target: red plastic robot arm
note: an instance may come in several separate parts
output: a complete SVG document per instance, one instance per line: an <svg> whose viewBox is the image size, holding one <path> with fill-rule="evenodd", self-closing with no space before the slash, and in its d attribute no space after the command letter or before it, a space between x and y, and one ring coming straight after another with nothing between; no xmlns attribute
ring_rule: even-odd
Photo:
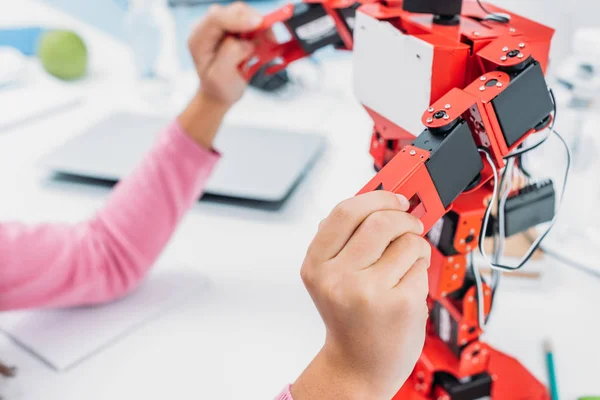
<svg viewBox="0 0 600 400"><path fill-rule="evenodd" d="M261 25L255 32L241 36L252 41L256 44L257 52L240 66L240 71L248 81L259 71L264 68L266 74L272 74L287 67L291 63L299 59L309 56L318 50L328 46L334 46L339 49L352 50L355 12L361 3L353 0L308 0L301 3L288 5L265 16ZM280 23L285 26L289 34L289 39L282 42L278 41L270 30L276 25Z"/></svg>

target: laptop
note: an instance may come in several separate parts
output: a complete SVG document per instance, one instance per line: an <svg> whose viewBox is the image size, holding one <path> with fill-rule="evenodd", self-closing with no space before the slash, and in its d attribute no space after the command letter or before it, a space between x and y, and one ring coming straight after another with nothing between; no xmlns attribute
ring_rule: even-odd
<svg viewBox="0 0 600 400"><path fill-rule="evenodd" d="M286 198L324 149L326 142L323 135L225 124L217 136L214 147L223 155L206 185L205 193L224 197L267 202L281 202ZM47 154L41 161L43 166L54 172L77 177L116 182L129 174L152 146L157 136L170 122L169 118L124 112L120 112L108 116L69 141Z"/></svg>

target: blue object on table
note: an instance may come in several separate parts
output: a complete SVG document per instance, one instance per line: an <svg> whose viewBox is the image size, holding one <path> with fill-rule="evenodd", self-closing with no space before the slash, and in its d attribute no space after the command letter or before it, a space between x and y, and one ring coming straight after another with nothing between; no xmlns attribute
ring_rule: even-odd
<svg viewBox="0 0 600 400"><path fill-rule="evenodd" d="M554 356L553 349L549 341L544 342L544 348L546 355L546 361L548 373L548 378L550 386L551 396L551 400L559 400L557 380L555 365L554 360Z"/></svg>
<svg viewBox="0 0 600 400"><path fill-rule="evenodd" d="M28 56L35 55L37 50L37 45L40 35L46 30L39 27L21 27L17 28L0 29L0 46L6 46L15 48L25 55Z"/></svg>

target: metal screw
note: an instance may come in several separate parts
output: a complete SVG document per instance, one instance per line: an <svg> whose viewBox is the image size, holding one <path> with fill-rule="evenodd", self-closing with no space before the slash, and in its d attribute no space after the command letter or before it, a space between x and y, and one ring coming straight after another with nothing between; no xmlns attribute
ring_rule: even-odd
<svg viewBox="0 0 600 400"><path fill-rule="evenodd" d="M525 56L521 53L519 53L517 57L520 59L523 59L524 57Z"/></svg>
<svg viewBox="0 0 600 400"><path fill-rule="evenodd" d="M450 109L451 108L451 104L446 104L445 107L445 109Z"/></svg>
<svg viewBox="0 0 600 400"><path fill-rule="evenodd" d="M468 342L465 338L461 343L463 346L467 344Z"/></svg>
<svg viewBox="0 0 600 400"><path fill-rule="evenodd" d="M471 296L472 297L468 297L467 301L469 302L473 302L474 300L475 299Z"/></svg>
<svg viewBox="0 0 600 400"><path fill-rule="evenodd" d="M415 150L411 150L409 154L412 156L416 155L416 151Z"/></svg>
<svg viewBox="0 0 600 400"><path fill-rule="evenodd" d="M427 120L427 123L429 123L433 122L433 118L427 118L426 122Z"/></svg>
<svg viewBox="0 0 600 400"><path fill-rule="evenodd" d="M471 251L472 248L469 244L467 247L466 245L466 250L469 251Z"/></svg>
<svg viewBox="0 0 600 400"><path fill-rule="evenodd" d="M515 33L516 31L516 29L512 27L508 30L512 33Z"/></svg>
<svg viewBox="0 0 600 400"><path fill-rule="evenodd" d="M445 291L441 293L442 297L448 296L447 295L447 291L446 293Z"/></svg>
<svg viewBox="0 0 600 400"><path fill-rule="evenodd" d="M428 112L430 112L431 113L435 111L435 109L433 107L429 107L431 108L428 108Z"/></svg>
<svg viewBox="0 0 600 400"><path fill-rule="evenodd" d="M379 142L374 142L373 144L373 148L377 149L379 145Z"/></svg>
<svg viewBox="0 0 600 400"><path fill-rule="evenodd" d="M490 291L488 290L486 290L485 293L486 296L489 296L490 295Z"/></svg>
<svg viewBox="0 0 600 400"><path fill-rule="evenodd" d="M452 275L452 280L455 280L459 277L455 274Z"/></svg>
<svg viewBox="0 0 600 400"><path fill-rule="evenodd" d="M485 81L488 79L484 76L481 76L480 79L481 81Z"/></svg>
<svg viewBox="0 0 600 400"><path fill-rule="evenodd" d="M443 119L445 120L449 120L450 119L449 115L445 114L447 115L444 115Z"/></svg>
<svg viewBox="0 0 600 400"><path fill-rule="evenodd" d="M500 82L499 82L495 85L499 88L503 87L503 84Z"/></svg>
<svg viewBox="0 0 600 400"><path fill-rule="evenodd" d="M454 258L453 260L453 257L449 257L448 260L449 262L453 262Z"/></svg>
<svg viewBox="0 0 600 400"><path fill-rule="evenodd" d="M473 235L474 233L475 235L475 229L470 229L469 233Z"/></svg>
<svg viewBox="0 0 600 400"><path fill-rule="evenodd" d="M475 35L473 36L479 36L482 34L480 32L476 31L472 33Z"/></svg>
<svg viewBox="0 0 600 400"><path fill-rule="evenodd" d="M461 327L461 329L466 331L468 328L469 327L465 324L464 323Z"/></svg>
<svg viewBox="0 0 600 400"><path fill-rule="evenodd" d="M519 42L519 48L525 48L525 43L521 42L520 44Z"/></svg>
<svg viewBox="0 0 600 400"><path fill-rule="evenodd" d="M485 86L482 86L478 89L481 91L485 91L486 90Z"/></svg>
<svg viewBox="0 0 600 400"><path fill-rule="evenodd" d="M503 61L506 61L507 59L507 57L506 56L502 56L500 59Z"/></svg>
<svg viewBox="0 0 600 400"><path fill-rule="evenodd" d="M506 46L502 48L503 53L504 52L508 52L509 51L509 47Z"/></svg>
<svg viewBox="0 0 600 400"><path fill-rule="evenodd" d="M460 239L460 244L464 244L465 243L465 239Z"/></svg>
<svg viewBox="0 0 600 400"><path fill-rule="evenodd" d="M455 269L459 269L460 267L460 263L459 265L458 263L454 265L454 267Z"/></svg>

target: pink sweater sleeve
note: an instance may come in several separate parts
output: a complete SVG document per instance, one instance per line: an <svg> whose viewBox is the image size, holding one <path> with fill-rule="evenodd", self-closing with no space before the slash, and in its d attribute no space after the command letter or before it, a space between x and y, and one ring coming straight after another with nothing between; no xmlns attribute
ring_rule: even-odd
<svg viewBox="0 0 600 400"><path fill-rule="evenodd" d="M107 202L93 219L77 225L50 224L33 226L16 223L0 224L0 310L70 306L92 304L113 300L127 293L137 286L158 257L184 214L201 195L204 185L219 157L217 153L205 150L188 137L177 122L173 122L158 138L152 149L129 177L121 181L115 188Z"/></svg>
<svg viewBox="0 0 600 400"><path fill-rule="evenodd" d="M279 395L275 400L293 400L292 396L290 391L291 387L289 384Z"/></svg>

